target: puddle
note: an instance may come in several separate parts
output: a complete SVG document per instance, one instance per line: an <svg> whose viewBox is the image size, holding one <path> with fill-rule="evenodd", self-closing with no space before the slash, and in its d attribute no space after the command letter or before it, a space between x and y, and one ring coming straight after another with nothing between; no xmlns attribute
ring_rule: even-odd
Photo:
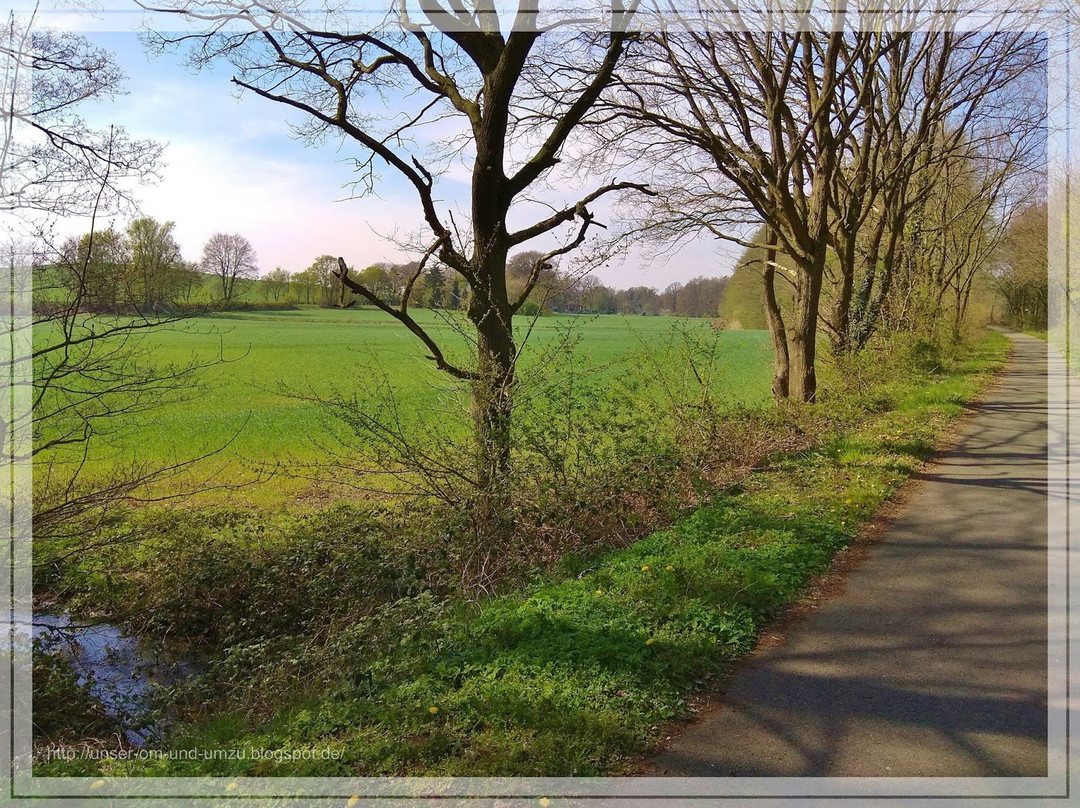
<svg viewBox="0 0 1080 808"><path fill-rule="evenodd" d="M127 635L116 625L95 620L75 621L65 614L34 612L32 634L38 649L64 658L79 678L80 685L89 683L89 691L121 726L129 743L135 746L142 746L160 736L160 729L149 717L154 692L157 686L177 683L198 670L189 660L166 663L148 655L138 639Z"/></svg>

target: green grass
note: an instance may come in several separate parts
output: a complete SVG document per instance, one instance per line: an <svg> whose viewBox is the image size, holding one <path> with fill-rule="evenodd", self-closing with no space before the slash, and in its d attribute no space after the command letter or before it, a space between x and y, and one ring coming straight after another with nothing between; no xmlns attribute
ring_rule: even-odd
<svg viewBox="0 0 1080 808"><path fill-rule="evenodd" d="M687 699L712 679L726 675L735 659L752 649L761 626L796 598L921 463L953 420L1008 355L1008 339L991 333L968 358L937 373L895 375L847 425L811 449L783 455L687 517L628 548L569 565L568 572L502 596L470 604L419 597L401 599L378 620L355 627L356 653L341 653L340 685L330 693L281 706L267 721L221 714L184 728L172 741L173 748L256 748L283 750L337 750L342 760L77 762L36 767L35 774L170 775L583 775L619 773L659 741L668 721L688 716ZM878 400L892 402L888 409L875 409Z"/></svg>
<svg viewBox="0 0 1080 808"><path fill-rule="evenodd" d="M150 334L145 340L155 362L182 364L191 360L209 361L220 355L226 360L199 373L200 387L190 399L159 408L140 426L128 429L121 440L98 444L87 471L92 475L105 475L134 455L143 461L164 463L197 456L228 444L228 449L194 469L191 477L224 467L229 480L252 476L258 464L313 461L324 455L317 443L327 435L321 406L294 398L287 392L324 395L334 390L357 397L363 406L377 407L384 376L407 413L466 428L467 408L459 403L449 412L444 411L453 382L434 368L418 340L387 315L371 309L301 309L293 311L222 313L190 320L181 327ZM521 374L524 380L546 349L572 335L574 362L612 380L626 373L628 364L640 368L656 362L661 368L681 337L676 330L685 327L698 336L713 337L707 321L678 321L671 318L550 316L536 320L523 353ZM722 372L712 388L727 401L755 404L767 401L770 377L770 342L764 332L717 332ZM262 505L293 500L300 491L298 482L275 478L252 489L203 497L203 501L253 502ZM420 309L413 314L460 362L467 362L468 343L440 314ZM520 340L529 329L531 320L517 317L515 324Z"/></svg>

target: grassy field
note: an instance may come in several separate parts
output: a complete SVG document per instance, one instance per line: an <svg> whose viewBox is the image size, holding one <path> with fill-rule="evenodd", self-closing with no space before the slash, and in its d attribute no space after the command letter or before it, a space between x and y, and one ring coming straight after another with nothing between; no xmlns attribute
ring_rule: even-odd
<svg viewBox="0 0 1080 808"><path fill-rule="evenodd" d="M192 474L219 472L218 480L254 479L258 469L273 463L293 464L315 460L324 454L318 443L327 433L323 406L295 395L340 393L356 397L362 406L378 407L387 384L410 417L465 425L464 405L450 397L451 381L432 366L418 340L384 313L369 309L335 310L309 307L290 311L221 313L200 317L145 338L154 362L182 364L191 361L227 360L202 370L189 398L157 409L142 423L128 429L120 440L100 444L90 462L90 474L104 474L135 457L142 461L165 462L193 457L229 444L223 452L199 464ZM692 381L687 363L672 361L690 340L714 349L711 388L720 401L753 405L767 400L771 369L769 340L764 332L712 332L708 322L649 317L597 316L592 317L552 316L516 322L519 338L530 332L521 358L521 376L525 385L542 364L551 381L567 368L586 369L614 382L633 372L643 379L641 394L662 396L667 388ZM201 501L266 504L301 501L312 496L308 483L276 477L248 488L204 494ZM417 309L413 315L462 362L469 352L466 338L440 313ZM545 362L551 348L568 345L562 364Z"/></svg>

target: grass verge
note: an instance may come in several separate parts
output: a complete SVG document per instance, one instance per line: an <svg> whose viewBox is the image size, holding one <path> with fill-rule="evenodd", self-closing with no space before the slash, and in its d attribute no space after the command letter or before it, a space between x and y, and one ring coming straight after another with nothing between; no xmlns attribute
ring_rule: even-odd
<svg viewBox="0 0 1080 808"><path fill-rule="evenodd" d="M268 719L253 720L241 714L215 715L180 729L170 740L171 749L252 748L275 751L260 760L59 761L35 767L35 775L77 774L178 776L345 775L615 775L658 742L664 723L687 715L687 698L730 670L732 662L754 647L760 627L794 600L939 444L949 424L1005 361L1009 339L990 333L965 358L944 368L875 386L814 449L780 455L676 524L624 549L565 561L560 575L478 603L438 602L424 594L400 599L373 621L349 630L355 653L342 653L338 682L329 692L284 706Z"/></svg>

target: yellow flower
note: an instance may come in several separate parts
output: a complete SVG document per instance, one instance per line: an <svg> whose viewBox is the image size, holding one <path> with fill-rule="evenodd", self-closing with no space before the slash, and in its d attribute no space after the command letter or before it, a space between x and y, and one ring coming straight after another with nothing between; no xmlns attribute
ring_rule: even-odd
<svg viewBox="0 0 1080 808"><path fill-rule="evenodd" d="M654 643L655 639L651 637L647 639L645 643L646 645L650 645Z"/></svg>
<svg viewBox="0 0 1080 808"><path fill-rule="evenodd" d="M358 803L360 798L359 795L354 795L349 798L346 804L347 808L351 808Z"/></svg>
<svg viewBox="0 0 1080 808"><path fill-rule="evenodd" d="M230 782L226 787L226 790L229 791L235 790L238 786L238 783L234 782Z"/></svg>
<svg viewBox="0 0 1080 808"><path fill-rule="evenodd" d="M673 571L674 569L675 568L671 565L667 565L665 569L668 571Z"/></svg>
<svg viewBox="0 0 1080 808"><path fill-rule="evenodd" d="M429 712L433 715L438 713L439 711L438 707L434 706L430 706L432 707L429 707Z"/></svg>
<svg viewBox="0 0 1080 808"><path fill-rule="evenodd" d="M550 799L545 796L539 800L539 804L544 808L550 805Z"/></svg>
<svg viewBox="0 0 1080 808"><path fill-rule="evenodd" d="M641 568L642 571L647 571L649 570L649 566L647 565L643 565Z"/></svg>
<svg viewBox="0 0 1080 808"><path fill-rule="evenodd" d="M90 789L96 789L100 788L105 785L105 780L99 779L90 784Z"/></svg>
<svg viewBox="0 0 1080 808"><path fill-rule="evenodd" d="M595 593L598 596L603 594L603 592L601 589L597 589Z"/></svg>

